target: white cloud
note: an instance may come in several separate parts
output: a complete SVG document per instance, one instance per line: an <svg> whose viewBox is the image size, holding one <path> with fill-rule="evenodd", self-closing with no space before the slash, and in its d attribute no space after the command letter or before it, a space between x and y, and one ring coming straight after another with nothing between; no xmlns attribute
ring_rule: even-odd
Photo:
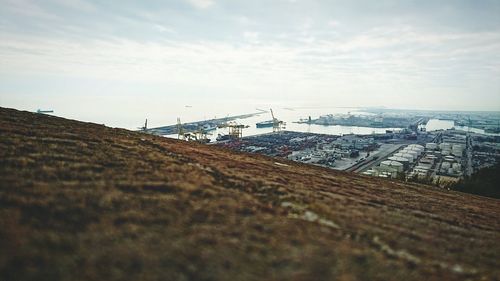
<svg viewBox="0 0 500 281"><path fill-rule="evenodd" d="M328 21L327 25L330 27L338 27L340 24L340 22L335 20L332 20Z"/></svg>
<svg viewBox="0 0 500 281"><path fill-rule="evenodd" d="M257 32L249 31L245 31L243 34L243 36L247 42L254 43L259 43L259 38L260 34Z"/></svg>
<svg viewBox="0 0 500 281"><path fill-rule="evenodd" d="M240 43L221 41L141 41L119 38L101 40L77 38L58 39L0 32L0 76L7 74L18 74L24 76L43 74L55 77L82 77L115 81L118 85L124 81L136 81L142 83L161 83L171 85L181 85L200 92L219 92L224 90L251 93L256 96L267 97L278 89L292 99L305 96L328 97L333 93L351 95L357 99L361 97L368 103L390 98L400 102L406 100L401 96L421 95L423 99L445 93L450 97L455 92L475 91L482 85L496 81L500 72L500 33L491 32L471 33L436 33L419 31L409 27L395 28L374 28L363 33L329 39L299 36L295 33L276 35L277 41L266 40L264 45L263 34L252 30L241 32L243 39ZM161 32L175 32L167 26L154 23L151 27ZM497 82L489 87L497 92L500 86Z"/></svg>
<svg viewBox="0 0 500 281"><path fill-rule="evenodd" d="M194 7L200 9L204 9L208 8L216 3L215 2L214 0L185 0L189 3Z"/></svg>
<svg viewBox="0 0 500 281"><path fill-rule="evenodd" d="M58 4L64 6L74 9L82 11L88 11L86 12L96 11L97 9L93 3L83 0L51 0Z"/></svg>
<svg viewBox="0 0 500 281"><path fill-rule="evenodd" d="M153 28L156 30L162 33L176 33L176 31L174 29L161 24L155 24L154 23Z"/></svg>
<svg viewBox="0 0 500 281"><path fill-rule="evenodd" d="M23 17L40 18L38 19L52 20L59 19L59 17L49 12L37 4L36 1L24 0L6 0L4 5L2 3L2 9L5 9L13 13Z"/></svg>
<svg viewBox="0 0 500 281"><path fill-rule="evenodd" d="M225 77L230 77L250 83L253 79L278 80L293 77L298 80L308 81L313 80L328 84L335 84L332 79L340 77L352 80L367 79L366 74L377 73L379 79L387 81L394 77L402 79L413 79L417 77L427 77L439 73L449 75L455 71L459 71L466 63L475 65L475 70L485 73L498 73L500 65L496 48L500 43L500 34L483 33L479 34L441 35L444 39L432 34L417 34L396 39L382 38L373 34L356 37L349 40L325 41L320 40L295 46L282 43L254 44L259 42L260 36L259 32L247 31L242 34L250 44L238 46L222 42L203 42L195 43L166 41L142 43L137 41L118 39L107 41L88 40L83 42L27 37L20 35L1 35L0 50L1 72L16 72L49 73L64 75L101 77L112 79L137 79L145 81L160 81L167 78L184 82L200 81L199 77L212 77L205 82L212 84L224 83ZM446 40L459 40L450 46L445 44ZM400 45L408 46L395 50L390 48ZM479 62L483 58L492 59ZM167 27L154 27L161 29Z"/></svg>
<svg viewBox="0 0 500 281"><path fill-rule="evenodd" d="M256 23L255 21L245 16L236 16L234 17L233 17L235 21L244 26L253 25L257 24Z"/></svg>

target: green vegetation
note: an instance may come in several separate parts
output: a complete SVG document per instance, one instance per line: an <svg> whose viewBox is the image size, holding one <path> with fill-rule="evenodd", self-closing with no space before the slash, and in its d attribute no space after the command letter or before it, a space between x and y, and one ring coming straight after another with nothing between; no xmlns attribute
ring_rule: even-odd
<svg viewBox="0 0 500 281"><path fill-rule="evenodd" d="M482 169L475 173L471 177L461 181L455 185L451 187L454 191L455 190L463 192L473 194L495 198L500 198L500 163L494 164L494 166Z"/></svg>

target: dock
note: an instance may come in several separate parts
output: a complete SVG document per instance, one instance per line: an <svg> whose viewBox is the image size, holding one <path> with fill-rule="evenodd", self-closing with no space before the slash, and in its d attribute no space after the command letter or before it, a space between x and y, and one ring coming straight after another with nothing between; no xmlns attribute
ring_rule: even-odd
<svg viewBox="0 0 500 281"><path fill-rule="evenodd" d="M248 118L268 112L264 110L258 109L257 108L258 112L246 114L231 116L220 118L216 118L207 120L184 123L182 125L184 132L192 132L204 127L204 126L213 127L218 127L227 123L228 122L233 121L237 119L243 119ZM145 131L160 135L170 135L178 133L178 127L177 123L172 125L162 126L153 128L149 128Z"/></svg>

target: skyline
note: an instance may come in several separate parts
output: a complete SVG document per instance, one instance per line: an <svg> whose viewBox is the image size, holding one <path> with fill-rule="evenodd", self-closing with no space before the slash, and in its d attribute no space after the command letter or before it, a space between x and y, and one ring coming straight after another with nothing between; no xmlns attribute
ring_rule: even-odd
<svg viewBox="0 0 500 281"><path fill-rule="evenodd" d="M39 107L56 105L68 111L77 111L82 107L91 107L93 113L109 109L112 104L130 111L140 107L167 105L173 100L182 105L194 100L202 103L228 101L235 103L251 100L301 105L356 106L384 106L390 108L457 110L500 110L500 12L500 1L376 1L230 1L208 0L152 1L145 2L121 1L120 5L87 0L56 0L38 1L0 0L3 8L0 12L0 106L34 110Z"/></svg>

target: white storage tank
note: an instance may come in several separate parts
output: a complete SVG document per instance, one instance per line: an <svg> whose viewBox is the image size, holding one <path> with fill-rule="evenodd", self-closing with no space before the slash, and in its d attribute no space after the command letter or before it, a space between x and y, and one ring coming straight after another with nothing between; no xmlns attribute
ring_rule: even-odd
<svg viewBox="0 0 500 281"><path fill-rule="evenodd" d="M404 164L409 162L409 160L407 158L399 156L392 156L388 158L388 160L401 162L402 163Z"/></svg>
<svg viewBox="0 0 500 281"><path fill-rule="evenodd" d="M438 147L437 143L427 143L426 145L426 149L429 150L436 150Z"/></svg>
<svg viewBox="0 0 500 281"><path fill-rule="evenodd" d="M425 147L421 145L417 144L413 144L413 147L420 148L418 149L425 150Z"/></svg>
<svg viewBox="0 0 500 281"><path fill-rule="evenodd" d="M415 152L417 156L420 156L421 155L423 151L420 150L416 148L407 148L406 151L408 151Z"/></svg>
<svg viewBox="0 0 500 281"><path fill-rule="evenodd" d="M456 173L457 171L457 173L461 171L461 164L457 163L453 163L452 165L453 171L454 169Z"/></svg>
<svg viewBox="0 0 500 281"><path fill-rule="evenodd" d="M449 150L442 150L442 155L446 155L444 156L449 155L451 154L451 151Z"/></svg>
<svg viewBox="0 0 500 281"><path fill-rule="evenodd" d="M380 165L383 168L392 168L398 171L398 172L402 172L403 170L403 164L399 162L395 161L387 160L386 161L382 161Z"/></svg>
<svg viewBox="0 0 500 281"><path fill-rule="evenodd" d="M451 150L451 143L441 143L439 146L441 150Z"/></svg>
<svg viewBox="0 0 500 281"><path fill-rule="evenodd" d="M411 144L406 147L409 148L413 150L419 151L423 151L426 149L421 145L415 144Z"/></svg>
<svg viewBox="0 0 500 281"><path fill-rule="evenodd" d="M425 157L420 159L420 162L423 163L430 164L430 165L434 164L434 162L435 158L431 158L427 156Z"/></svg>
<svg viewBox="0 0 500 281"><path fill-rule="evenodd" d="M409 162L412 163L415 161L415 156L411 154L406 153L402 153L402 156L401 157L408 159Z"/></svg>
<svg viewBox="0 0 500 281"><path fill-rule="evenodd" d="M401 152L395 154L392 156L406 158L411 164L414 160L414 159L413 155Z"/></svg>
<svg viewBox="0 0 500 281"><path fill-rule="evenodd" d="M396 161L403 164L403 170L405 170L409 167L409 163L410 163L408 159L403 157L393 156L389 157L388 160L392 161Z"/></svg>
<svg viewBox="0 0 500 281"><path fill-rule="evenodd" d="M454 169L453 168L449 168L448 170L448 174L454 174Z"/></svg>
<svg viewBox="0 0 500 281"><path fill-rule="evenodd" d="M415 160L419 155L417 151L409 150L405 150L407 149L403 150L403 153L411 154L412 155Z"/></svg>
<svg viewBox="0 0 500 281"><path fill-rule="evenodd" d="M418 154L419 155L424 151L424 147L420 145L414 144L410 144L412 145L409 145L404 149L412 151L416 151Z"/></svg>
<svg viewBox="0 0 500 281"><path fill-rule="evenodd" d="M449 155L447 156L446 157L445 155L444 160L450 162L454 162L455 160L454 156Z"/></svg>
<svg viewBox="0 0 500 281"><path fill-rule="evenodd" d="M456 156L460 156L460 158L463 154L464 148L462 145L458 144L457 144L453 146L452 149L451 153Z"/></svg>
<svg viewBox="0 0 500 281"><path fill-rule="evenodd" d="M362 174L366 175L373 176L374 172L373 170L369 170L362 173Z"/></svg>
<svg viewBox="0 0 500 281"><path fill-rule="evenodd" d="M449 162L443 162L441 166L441 169L446 169L446 170L450 168L451 167L451 163Z"/></svg>

